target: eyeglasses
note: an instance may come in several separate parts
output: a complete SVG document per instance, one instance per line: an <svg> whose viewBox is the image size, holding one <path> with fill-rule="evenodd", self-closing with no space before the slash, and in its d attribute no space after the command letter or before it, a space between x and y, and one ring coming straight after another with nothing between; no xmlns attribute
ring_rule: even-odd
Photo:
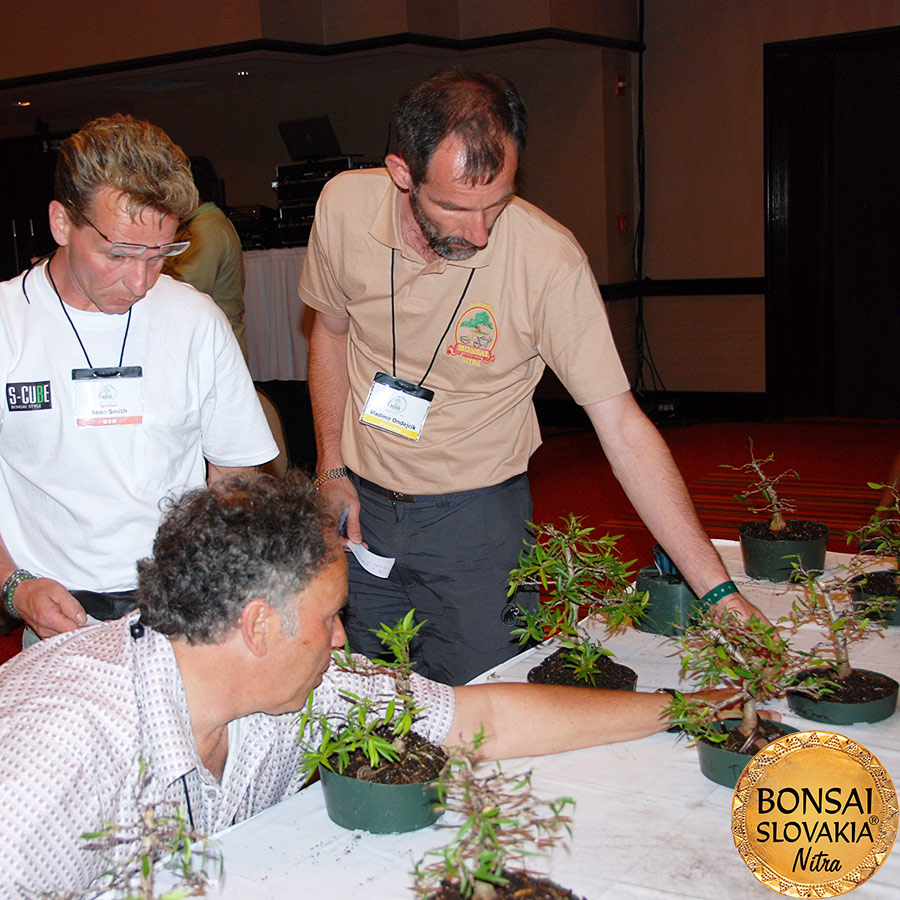
<svg viewBox="0 0 900 900"><path fill-rule="evenodd" d="M111 245L110 253L113 257L123 259L139 259L148 251L158 251L146 261L151 262L161 258L177 256L187 250L191 242L187 241L174 242L157 245L146 245L114 241L100 231L88 217L83 212L78 211L80 216L106 241Z"/></svg>

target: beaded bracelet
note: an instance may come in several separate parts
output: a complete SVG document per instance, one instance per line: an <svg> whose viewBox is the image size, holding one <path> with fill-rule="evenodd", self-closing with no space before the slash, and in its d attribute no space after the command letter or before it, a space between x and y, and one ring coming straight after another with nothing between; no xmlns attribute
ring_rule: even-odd
<svg viewBox="0 0 900 900"><path fill-rule="evenodd" d="M22 619L13 603L13 598L15 590L22 581L35 579L39 577L23 569L16 569L7 578L0 589L0 603L13 618Z"/></svg>
<svg viewBox="0 0 900 900"><path fill-rule="evenodd" d="M739 593L738 589L733 581L728 580L711 589L701 597L697 604L697 608L701 611L705 612L719 601L725 597L735 593Z"/></svg>

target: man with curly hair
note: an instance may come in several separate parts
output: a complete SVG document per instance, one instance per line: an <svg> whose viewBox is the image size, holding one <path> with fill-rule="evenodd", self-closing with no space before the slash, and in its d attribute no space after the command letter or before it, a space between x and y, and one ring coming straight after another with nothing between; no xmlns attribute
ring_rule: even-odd
<svg viewBox="0 0 900 900"><path fill-rule="evenodd" d="M164 516L150 558L139 562L139 612L41 642L0 668L0 896L15 896L14 887L37 893L62 887L73 892L93 884L114 863L135 850L127 839L112 849L99 849L81 838L104 822L136 822L135 788L146 760L152 773L143 801L181 805L194 831L210 835L266 808L302 788L297 716L313 690L317 711L339 712L344 690L375 699L395 690L390 676L347 673L331 663L331 650L345 644L341 615L347 596L347 564L331 518L304 477L292 472L283 480L264 475L229 480L184 495ZM519 684L492 684L454 688L413 674L411 686L416 703L427 711L413 728L433 742L454 745L482 730L490 737L482 750L487 758L519 757L641 737L664 729L668 695Z"/></svg>
<svg viewBox="0 0 900 900"><path fill-rule="evenodd" d="M64 142L58 159L48 221L58 250L0 288L0 366L6 397L0 408L0 602L7 614L26 620L26 642L76 628L88 619L114 619L135 607L135 561L148 553L159 521L159 503L166 497L265 462L278 454L242 356L225 316L207 296L160 273L165 260L182 253L191 242L175 240L177 224L197 206L197 193L186 156L159 127L127 116L117 115L92 121Z"/></svg>

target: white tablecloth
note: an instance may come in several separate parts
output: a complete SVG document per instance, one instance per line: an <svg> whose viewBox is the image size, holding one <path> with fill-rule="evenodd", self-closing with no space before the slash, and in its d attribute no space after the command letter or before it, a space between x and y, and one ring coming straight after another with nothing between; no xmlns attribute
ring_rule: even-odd
<svg viewBox="0 0 900 900"><path fill-rule="evenodd" d="M504 763L505 770L533 769L533 784L540 797L573 796L576 801L571 852L557 851L549 861L535 860L535 867L589 900L638 900L682 898L771 900L776 894L755 880L735 849L730 831L731 791L707 780L699 771L695 749L674 734L658 734L641 740ZM344 830L331 822L326 813L318 784L220 835L226 871L221 897L245 900L300 896L307 898L355 897L394 899L410 896L411 869L424 852L445 842L449 834L434 827L410 834L381 836ZM639 691L678 685L678 662L664 638L629 630L607 642L619 659L639 672ZM869 747L896 780L900 775L900 715L879 723L847 727L843 732ZM874 635L856 647L853 663L900 678L900 629L892 628L885 638ZM900 855L895 851L874 878L852 893L853 900L895 900L900 894ZM751 582L744 593L772 619L786 612L791 602L784 586ZM527 670L551 650L543 646L506 663L477 680L524 681ZM737 546L717 541L736 582L744 582ZM817 726L790 713L784 701L773 704L788 723L805 731ZM812 631L801 640L811 645L815 638ZM829 553L829 566L839 558Z"/></svg>
<svg viewBox="0 0 900 900"><path fill-rule="evenodd" d="M306 247L248 251L243 254L245 271L244 318L248 348L250 373L258 381L282 380L306 380L308 336L308 321L309 311L300 301L297 291L301 268L306 255Z"/></svg>

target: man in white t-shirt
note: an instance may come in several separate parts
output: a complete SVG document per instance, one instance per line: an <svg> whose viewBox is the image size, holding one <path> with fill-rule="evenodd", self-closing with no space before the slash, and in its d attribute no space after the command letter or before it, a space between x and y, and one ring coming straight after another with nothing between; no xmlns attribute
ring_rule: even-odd
<svg viewBox="0 0 900 900"><path fill-rule="evenodd" d="M207 296L160 273L165 259L184 251L190 242L174 242L177 225L198 203L187 157L158 127L122 115L94 120L64 142L60 152L48 221L58 250L22 275L0 286L0 371L4 379L4 400L0 407L0 597L5 612L23 619L40 638L71 630L93 619L116 618L135 607L135 562L149 553L163 505L188 489L254 468L278 454L241 353L225 316Z"/></svg>

